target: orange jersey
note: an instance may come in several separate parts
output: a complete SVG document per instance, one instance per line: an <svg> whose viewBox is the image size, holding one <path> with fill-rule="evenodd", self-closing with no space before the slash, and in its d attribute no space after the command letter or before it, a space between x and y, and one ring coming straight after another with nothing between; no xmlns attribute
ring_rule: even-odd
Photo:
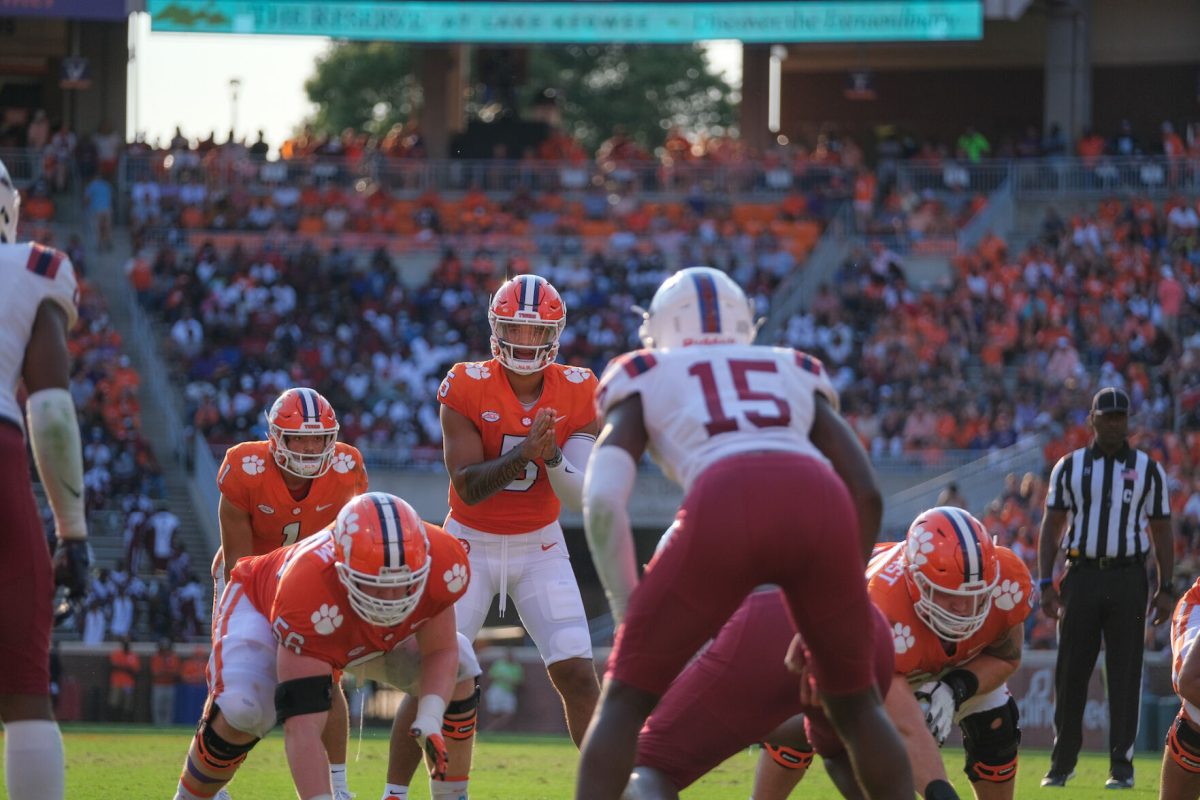
<svg viewBox="0 0 1200 800"><path fill-rule="evenodd" d="M454 604L465 591L469 580L469 565L462 545L438 526L426 523L431 563L424 594L411 615L399 626L377 626L363 620L351 607L348 595L336 572L332 533L326 530L304 542L277 550L265 555L240 559L232 574L231 590L239 582L251 604L269 620L277 642L296 653L323 661L340 670L394 649L426 622Z"/></svg>
<svg viewBox="0 0 1200 800"><path fill-rule="evenodd" d="M907 676L910 683L916 685L970 660L1005 635L1012 627L1022 624L1031 612L1033 600L1031 579L1027 566L1009 549L1000 545L995 548L1000 564L1000 577L993 591L991 609L982 627L965 640L953 643L951 652L947 652L941 639L919 618L902 571L904 542L877 544L867 570L869 597L886 616L892 629L896 655L896 672Z"/></svg>
<svg viewBox="0 0 1200 800"><path fill-rule="evenodd" d="M485 460L492 460L518 446L525 438L536 412L543 407L554 408L561 420L556 427L556 439L560 448L571 435L595 420L593 397L597 382L592 372L585 368L551 364L544 369L542 393L535 405L526 410L517 399L500 364L494 360L456 364L443 381L438 392L439 401L473 422L482 437ZM472 506L467 505L457 494L452 483L449 492L450 516L463 525L480 531L501 534L521 534L542 528L558 519L560 503L552 488L541 460L528 462L525 474L494 495Z"/></svg>
<svg viewBox="0 0 1200 800"><path fill-rule="evenodd" d="M220 492L234 506L250 514L253 534L253 555L262 555L310 536L332 524L341 508L353 497L368 491L368 481L360 452L352 446L337 441L331 468L322 476L314 479L307 495L301 500L294 499L285 484L283 474L274 461L267 441L254 441L236 445L228 450L218 473L217 481Z"/></svg>

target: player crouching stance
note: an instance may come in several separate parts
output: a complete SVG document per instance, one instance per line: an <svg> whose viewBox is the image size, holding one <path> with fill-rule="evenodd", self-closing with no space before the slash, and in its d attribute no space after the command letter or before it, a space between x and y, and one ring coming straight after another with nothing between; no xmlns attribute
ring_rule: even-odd
<svg viewBox="0 0 1200 800"><path fill-rule="evenodd" d="M278 722L283 724L287 757L300 800L333 800L329 769L321 736L331 704L333 671L368 663L383 679L402 690L420 693L416 716L408 732L427 755L433 798L465 797L472 738L442 737L445 730L458 727L463 716L473 716L473 702L479 669L468 642L456 633L453 605L470 581L466 555L459 543L438 527L423 522L404 500L382 492L357 496L343 507L332 528L300 543L239 561L221 598L209 666L210 694L205 714L187 756L175 800L211 799L233 776L255 744ZM459 714L448 714L448 702Z"/></svg>
<svg viewBox="0 0 1200 800"><path fill-rule="evenodd" d="M1196 800L1200 795L1200 659L1194 646L1200 627L1200 580L1198 580L1178 602L1172 618L1172 678L1175 691L1182 701L1181 710L1169 729L1165 743L1161 776L1160 799L1165 800Z"/></svg>
<svg viewBox="0 0 1200 800"><path fill-rule="evenodd" d="M939 787L925 793L926 798L943 797L949 788L938 748L944 744L954 724L962 730L966 761L964 768L977 800L1011 800L1014 794L1020 731L1017 705L1005 684L1021 662L1024 621L1030 612L1031 581L1027 567L1010 549L994 544L980 521L959 508L941 507L928 510L914 519L904 542L877 546L867 572L870 599L887 617L896 654L896 683L886 697L887 712L906 742L916 787ZM753 797L757 800L782 800L805 774L766 751L760 756ZM912 691L899 691L896 684L912 686Z"/></svg>

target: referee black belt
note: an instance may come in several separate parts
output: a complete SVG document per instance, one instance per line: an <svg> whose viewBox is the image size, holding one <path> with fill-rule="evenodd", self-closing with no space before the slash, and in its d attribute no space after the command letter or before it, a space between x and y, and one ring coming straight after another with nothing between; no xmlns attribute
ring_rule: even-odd
<svg viewBox="0 0 1200 800"><path fill-rule="evenodd" d="M1131 556L1090 558L1086 557L1067 557L1067 564L1072 567L1084 567L1104 570L1109 569L1115 569L1144 564L1145 560L1145 554Z"/></svg>

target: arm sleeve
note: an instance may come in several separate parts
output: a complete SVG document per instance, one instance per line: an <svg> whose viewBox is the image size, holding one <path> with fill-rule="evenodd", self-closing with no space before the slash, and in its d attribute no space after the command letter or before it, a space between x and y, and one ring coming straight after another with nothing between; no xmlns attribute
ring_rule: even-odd
<svg viewBox="0 0 1200 800"><path fill-rule="evenodd" d="M87 527L84 513L82 455L78 422L73 401L68 390L55 387L37 391L28 398L27 410L29 437L36 464L55 520L57 536L62 539L83 539L87 537Z"/></svg>
<svg viewBox="0 0 1200 800"><path fill-rule="evenodd" d="M585 533L597 571L606 592L615 621L618 625L623 619L629 598L638 581L634 541L627 507L636 475L636 464L629 452L615 445L595 448L588 466L583 501L583 510Z"/></svg>
<svg viewBox="0 0 1200 800"><path fill-rule="evenodd" d="M595 437L590 434L576 433L569 436L562 449L563 457L556 467L547 467L547 476L558 499L571 510L577 512L582 510L585 475L585 468L576 465L587 465L595 442Z"/></svg>

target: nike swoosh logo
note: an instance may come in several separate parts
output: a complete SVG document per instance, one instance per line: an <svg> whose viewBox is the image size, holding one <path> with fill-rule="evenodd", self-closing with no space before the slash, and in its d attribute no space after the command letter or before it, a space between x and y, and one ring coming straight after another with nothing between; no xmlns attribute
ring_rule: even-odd
<svg viewBox="0 0 1200 800"><path fill-rule="evenodd" d="M542 552L547 551L556 546L557 542L549 544L542 544L541 548Z"/></svg>
<svg viewBox="0 0 1200 800"><path fill-rule="evenodd" d="M330 504L318 505L315 507L315 511L319 512L329 508L334 504Z"/></svg>
<svg viewBox="0 0 1200 800"><path fill-rule="evenodd" d="M77 500L81 497L81 492L63 481L60 481L65 489L66 488Z"/></svg>

